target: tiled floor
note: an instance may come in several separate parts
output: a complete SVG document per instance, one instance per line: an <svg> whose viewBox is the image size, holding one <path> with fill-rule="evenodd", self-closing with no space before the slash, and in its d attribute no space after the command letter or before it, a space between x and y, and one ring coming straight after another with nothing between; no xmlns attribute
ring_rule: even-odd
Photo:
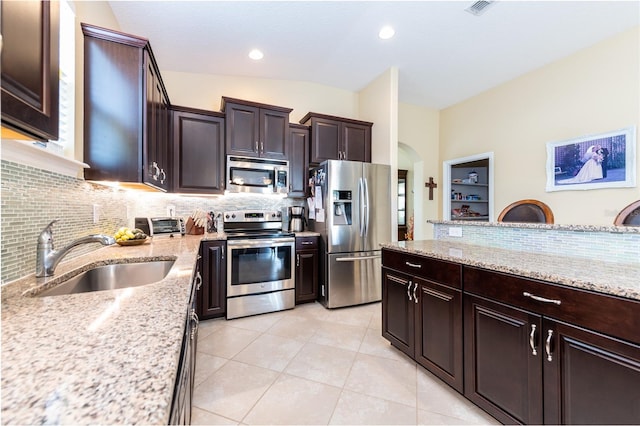
<svg viewBox="0 0 640 426"><path fill-rule="evenodd" d="M381 335L381 303L329 311L317 303L298 306L292 310L232 320L213 320L200 322L192 424L348 424L352 425L389 424L500 424L393 347Z"/></svg>

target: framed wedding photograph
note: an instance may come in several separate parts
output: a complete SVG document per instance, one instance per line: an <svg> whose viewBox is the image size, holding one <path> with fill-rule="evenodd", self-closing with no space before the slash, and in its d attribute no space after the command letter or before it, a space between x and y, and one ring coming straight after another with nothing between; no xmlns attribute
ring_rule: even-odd
<svg viewBox="0 0 640 426"><path fill-rule="evenodd" d="M600 134L586 136L558 142L547 143L547 163L546 167L547 179L546 192L569 190L585 190L607 188L636 187L636 156L635 152L636 136L636 126L625 128Z"/></svg>

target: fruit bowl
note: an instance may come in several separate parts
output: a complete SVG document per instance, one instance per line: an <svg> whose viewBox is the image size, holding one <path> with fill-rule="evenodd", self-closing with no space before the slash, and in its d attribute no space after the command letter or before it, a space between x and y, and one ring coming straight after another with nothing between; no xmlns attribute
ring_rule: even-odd
<svg viewBox="0 0 640 426"><path fill-rule="evenodd" d="M141 245L145 243L148 239L149 238L144 238L146 239L135 239L123 241L116 241L117 244L121 246L132 246Z"/></svg>

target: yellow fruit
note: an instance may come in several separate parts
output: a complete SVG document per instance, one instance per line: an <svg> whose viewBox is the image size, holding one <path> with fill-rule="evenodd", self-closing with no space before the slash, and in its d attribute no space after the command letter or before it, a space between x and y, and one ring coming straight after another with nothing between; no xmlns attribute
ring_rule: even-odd
<svg viewBox="0 0 640 426"><path fill-rule="evenodd" d="M127 230L125 234L128 238L128 239L132 239L136 236L129 230Z"/></svg>

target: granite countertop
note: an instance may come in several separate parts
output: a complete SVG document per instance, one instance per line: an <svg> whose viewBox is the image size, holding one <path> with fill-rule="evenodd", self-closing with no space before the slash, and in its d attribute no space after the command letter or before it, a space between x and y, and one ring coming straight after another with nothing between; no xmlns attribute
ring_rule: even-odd
<svg viewBox="0 0 640 426"><path fill-rule="evenodd" d="M381 244L384 248L416 254L497 271L569 286L632 299L640 300L640 263L601 262L581 258L557 255L539 254L475 245L436 240L425 240L421 241L406 241Z"/></svg>
<svg viewBox="0 0 640 426"><path fill-rule="evenodd" d="M321 234L317 232L313 231L301 231L299 232L295 232L295 236L298 237L305 237L320 236Z"/></svg>
<svg viewBox="0 0 640 426"><path fill-rule="evenodd" d="M605 232L619 234L636 234L640 233L640 227L636 226L592 225L562 224L529 223L515 222L494 222L480 221L458 220L427 220L427 223L455 226L468 226L487 227L510 228L520 228L550 230L559 230L579 232Z"/></svg>
<svg viewBox="0 0 640 426"><path fill-rule="evenodd" d="M102 248L60 264L54 277L38 280L32 275L2 286L2 422L22 424L50 423L61 424L168 424L191 287L191 279L200 243L204 239L223 239L224 235L206 234L176 238L156 238L144 245L123 247L115 245ZM27 295L36 287L52 287L67 275L101 264L157 260L175 259L175 263L165 280L139 287L60 296L34 297Z"/></svg>

